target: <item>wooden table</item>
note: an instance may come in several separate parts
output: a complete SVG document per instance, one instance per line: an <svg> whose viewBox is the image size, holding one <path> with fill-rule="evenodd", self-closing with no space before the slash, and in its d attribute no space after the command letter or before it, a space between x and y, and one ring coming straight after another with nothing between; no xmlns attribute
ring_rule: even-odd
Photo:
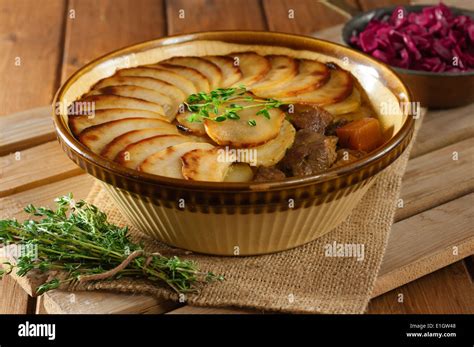
<svg viewBox="0 0 474 347"><path fill-rule="evenodd" d="M85 174L66 157L55 140L48 110L41 106L48 104L60 84L73 72L91 59L125 45L170 34L217 29L245 29L268 30L307 34L342 23L347 19L347 13L331 4L309 0L104 0L99 2L91 0L0 0L0 159L1 176L0 189L0 217L23 217L21 210L27 203L50 205L54 197L72 191L76 198L85 198L92 183L92 178ZM472 105L447 112L429 112L415 145L402 188L403 207L398 210L387 251L368 312L373 313L474 313L473 274L474 233L473 228L474 176L474 126ZM146 296L135 296L106 293L68 293L53 291L37 299L31 296L24 282L14 276L8 276L0 282L0 313L157 313L182 313L243 312L234 310L195 308L157 300ZM355 11L395 2L368 0L333 1ZM458 6L473 4L462 0ZM455 151L460 160L452 161ZM37 107L26 112L14 113Z"/></svg>

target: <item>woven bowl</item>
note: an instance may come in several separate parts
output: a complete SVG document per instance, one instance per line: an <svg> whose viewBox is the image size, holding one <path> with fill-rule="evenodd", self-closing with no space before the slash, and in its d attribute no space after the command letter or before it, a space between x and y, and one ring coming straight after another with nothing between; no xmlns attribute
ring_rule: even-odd
<svg viewBox="0 0 474 347"><path fill-rule="evenodd" d="M364 89L377 110L381 103L399 104L412 101L406 87L390 68L359 52L333 43L302 36L268 32L242 31L221 31L175 36L145 42L119 50L92 61L70 77L56 94L54 120L57 136L63 149L71 159L88 173L100 180L129 221L144 233L170 245L197 252L219 255L254 255L286 250L309 242L330 231L344 220L373 183L377 173L391 164L406 148L412 136L414 124L414 118L400 112L388 115L379 115L387 141L384 145L357 162L313 176L288 178L284 180L266 183L252 182L245 183L195 182L152 175L125 168L95 154L75 139L67 125L67 110L63 106L69 105L99 80L113 74L118 69L156 62L172 56L189 55L224 54L238 50L253 50L263 53L280 53L302 58L311 58L326 62L332 61L351 71ZM226 44L214 44L222 40Z"/></svg>

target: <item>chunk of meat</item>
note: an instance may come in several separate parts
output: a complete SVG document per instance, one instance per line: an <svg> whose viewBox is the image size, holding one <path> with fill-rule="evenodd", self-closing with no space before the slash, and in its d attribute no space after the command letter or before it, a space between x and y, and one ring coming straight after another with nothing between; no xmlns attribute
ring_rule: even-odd
<svg viewBox="0 0 474 347"><path fill-rule="evenodd" d="M281 180L285 178L286 177L284 173L285 172L283 172L277 168L273 167L266 167L260 166L257 171L254 177L254 181L270 181Z"/></svg>
<svg viewBox="0 0 474 347"><path fill-rule="evenodd" d="M337 157L335 162L332 167L332 168L339 167L346 165L355 161L361 158L366 155L366 152L358 150L354 150L348 149L342 148L344 149L339 149L337 152Z"/></svg>
<svg viewBox="0 0 474 347"><path fill-rule="evenodd" d="M324 134L326 128L333 120L333 116L322 108L314 105L295 104L294 106L293 113L288 113L291 123L298 129L308 129L312 131L317 133Z"/></svg>
<svg viewBox="0 0 474 347"><path fill-rule="evenodd" d="M338 138L334 136L326 136L308 129L304 129L297 132L293 146L287 152L285 156L279 164L281 169L289 176L304 176L317 174L329 169L335 161L337 156L336 149Z"/></svg>

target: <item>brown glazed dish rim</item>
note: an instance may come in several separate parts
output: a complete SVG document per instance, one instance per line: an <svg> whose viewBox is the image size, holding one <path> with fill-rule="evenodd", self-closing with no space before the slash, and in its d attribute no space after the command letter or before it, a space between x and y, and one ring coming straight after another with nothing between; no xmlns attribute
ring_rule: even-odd
<svg viewBox="0 0 474 347"><path fill-rule="evenodd" d="M153 48L198 40L212 40L229 42L242 43L242 39L247 39L246 43L258 45L258 38L275 39L275 42L262 44L312 51L317 51L302 42L306 40L322 45L331 46L370 64L383 77L387 76L394 79L394 87L388 87L400 102L400 95L404 95L409 104L412 100L412 94L396 72L389 66L355 49L328 41L307 36L275 32L261 31L217 30L169 36L157 39L149 40L119 49L98 57L82 67L69 77L56 93L53 102L53 118L58 140L68 147L73 156L79 157L99 169L120 177L145 184L191 190L249 192L281 190L292 188L317 184L337 179L357 172L386 157L404 143L405 138L411 135L414 125L414 118L408 115L397 133L382 146L355 162L338 168L334 168L317 175L293 177L289 177L279 181L257 182L217 182L195 181L165 177L146 173L124 167L114 162L94 153L73 136L60 113L56 111L55 106L62 98L66 90L75 83L78 78L96 66L113 58L134 52L146 51ZM301 44L294 47L288 43L291 39L300 40ZM354 184L368 177L364 177L350 183ZM387 85L387 78L383 78L383 83ZM384 165L379 171L390 164Z"/></svg>

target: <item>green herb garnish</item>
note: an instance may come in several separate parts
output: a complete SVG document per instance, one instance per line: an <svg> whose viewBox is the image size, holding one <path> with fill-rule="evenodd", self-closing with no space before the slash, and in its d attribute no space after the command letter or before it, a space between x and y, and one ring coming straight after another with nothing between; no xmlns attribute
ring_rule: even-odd
<svg viewBox="0 0 474 347"><path fill-rule="evenodd" d="M286 103L270 98L266 99L256 97L252 95L248 94L248 89L242 85L235 88L218 88L208 93L200 92L195 94L191 94L184 103L191 115L187 118L189 122L201 122L205 119L209 119L218 122L229 120L236 120L240 119L238 112L244 109L253 108L260 108L255 114L270 119L270 114L268 110L279 107ZM256 126L256 121L252 120L247 122L251 126ZM225 105L225 106L219 113L219 109ZM244 105L238 104L244 102Z"/></svg>
<svg viewBox="0 0 474 347"><path fill-rule="evenodd" d="M56 210L30 205L25 208L25 212L36 218L27 220L22 223L15 220L0 220L0 245L6 246L13 244L23 248L34 249L36 254L21 254L16 264L4 263L2 271L0 268L0 277L16 268L18 276L23 276L35 269L43 272L53 270L63 275L53 279L37 288L39 294L59 287L64 284L73 284L79 282L109 279L124 277L136 277L166 284L178 293L197 292L199 284L216 280L223 280L223 276L217 276L210 272L201 272L193 261L179 259L177 256L167 257L157 253L146 252L141 245L133 243L129 238L127 226L122 228L108 222L106 214L94 206L83 201L75 202L70 194L55 200L57 206ZM37 217L43 217L40 221Z"/></svg>

